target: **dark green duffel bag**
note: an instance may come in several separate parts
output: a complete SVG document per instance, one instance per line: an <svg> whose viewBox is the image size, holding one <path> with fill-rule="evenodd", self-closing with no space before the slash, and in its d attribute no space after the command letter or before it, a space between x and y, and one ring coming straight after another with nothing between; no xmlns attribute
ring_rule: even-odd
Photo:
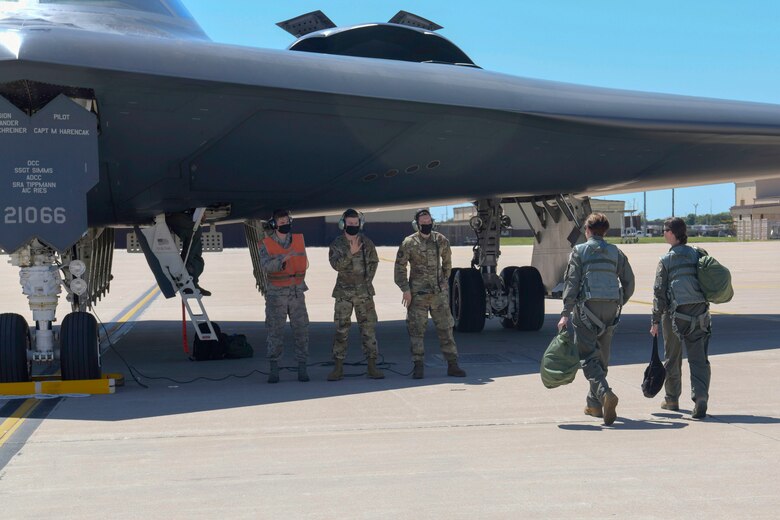
<svg viewBox="0 0 780 520"><path fill-rule="evenodd" d="M227 352L225 357L229 359L250 358L254 356L254 351L252 347L248 342L246 336L243 334L235 334L231 335L227 335L225 339L227 346Z"/></svg>
<svg viewBox="0 0 780 520"><path fill-rule="evenodd" d="M543 384L548 388L553 388L571 383L575 378L580 365L578 350L567 330L563 328L555 337L546 349L542 360L540 373Z"/></svg>
<svg viewBox="0 0 780 520"><path fill-rule="evenodd" d="M729 270L714 258L706 254L706 252L702 255L703 250L699 250L700 256L698 263L697 276L701 289L707 301L711 303L719 304L729 302L733 297L734 293L731 281L731 275Z"/></svg>

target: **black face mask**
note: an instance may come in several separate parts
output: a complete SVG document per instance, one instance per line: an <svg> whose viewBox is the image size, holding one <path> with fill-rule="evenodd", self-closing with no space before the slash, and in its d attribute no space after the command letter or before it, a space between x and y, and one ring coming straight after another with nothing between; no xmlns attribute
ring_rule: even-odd
<svg viewBox="0 0 780 520"><path fill-rule="evenodd" d="M432 232L433 224L422 224L420 225L419 226L420 232L424 235L428 235Z"/></svg>
<svg viewBox="0 0 780 520"><path fill-rule="evenodd" d="M358 234L360 230L360 226L356 226L345 226L345 232L349 235L353 236Z"/></svg>
<svg viewBox="0 0 780 520"><path fill-rule="evenodd" d="M286 224L278 226L278 229L279 233L286 234L290 232L291 228L291 224L287 223L289 224Z"/></svg>

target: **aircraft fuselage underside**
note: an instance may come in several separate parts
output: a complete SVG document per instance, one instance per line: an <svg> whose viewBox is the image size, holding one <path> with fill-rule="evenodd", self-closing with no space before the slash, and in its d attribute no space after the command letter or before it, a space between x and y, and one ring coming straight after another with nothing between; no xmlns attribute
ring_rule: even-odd
<svg viewBox="0 0 780 520"><path fill-rule="evenodd" d="M674 133L658 122L562 116L523 108L524 89L533 90L519 81L513 94L519 101L515 110L338 94L240 84L217 84L199 79L139 75L135 73L16 61L2 63L1 88L19 81L76 87L93 92L99 127L100 182L88 193L89 225L99 226L148 222L161 212L232 203L231 220L265 216L272 207L291 207L299 214L331 212L349 206L372 207L427 204L448 200L547 194L615 192L768 176L780 161L780 129L756 122L748 133L737 133L738 125L691 124ZM436 70L437 64L412 64L424 69Z"/></svg>

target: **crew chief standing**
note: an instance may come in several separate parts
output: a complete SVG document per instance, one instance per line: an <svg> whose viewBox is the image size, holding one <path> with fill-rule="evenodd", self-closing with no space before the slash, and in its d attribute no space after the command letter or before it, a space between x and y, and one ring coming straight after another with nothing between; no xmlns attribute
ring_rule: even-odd
<svg viewBox="0 0 780 520"><path fill-rule="evenodd" d="M361 333L363 352L367 359L367 376L372 379L381 379L385 376L376 366L378 351L376 336L377 313L373 298L375 291L372 283L378 267L379 260L375 245L368 237L363 234L364 217L354 209L347 209L342 215L338 225L344 232L332 242L329 249L329 264L339 273L332 295L335 299L334 318L336 328L333 346L334 370L326 377L330 381L337 381L343 379L343 365L347 350L347 342L353 309L357 319Z"/></svg>
<svg viewBox="0 0 780 520"><path fill-rule="evenodd" d="M424 334L427 324L429 311L436 327L441 350L448 363L447 375L457 377L465 377L466 373L458 365L458 354L452 331L454 323L449 306L449 294L448 287L451 268L451 251L448 239L440 233L433 231L433 220L428 210L422 209L415 213L413 226L417 232L405 238L398 250L395 265L394 281L403 292L402 304L407 308L407 326L410 338L413 363L413 378L421 380L424 376ZM410 264L410 273L407 279L407 264Z"/></svg>
<svg viewBox="0 0 780 520"><path fill-rule="evenodd" d="M279 360L283 353L284 326L289 316L294 338L296 359L298 363L298 381L308 382L307 366L309 337L308 332L309 319L305 302L304 292L308 289L304 281L308 263L303 234L290 234L292 221L288 210L276 209L269 223L270 227L275 230L273 234L263 239L259 245L261 267L266 276L268 282L265 295L266 302L267 354L270 372L267 383L279 383Z"/></svg>

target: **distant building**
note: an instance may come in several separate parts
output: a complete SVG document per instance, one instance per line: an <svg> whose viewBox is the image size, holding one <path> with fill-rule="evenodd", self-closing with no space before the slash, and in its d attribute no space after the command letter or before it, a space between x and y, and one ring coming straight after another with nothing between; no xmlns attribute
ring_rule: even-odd
<svg viewBox="0 0 780 520"><path fill-rule="evenodd" d="M780 239L780 178L744 182L735 183L735 199L738 204L729 209L734 221L737 237L741 240L755 240Z"/></svg>

